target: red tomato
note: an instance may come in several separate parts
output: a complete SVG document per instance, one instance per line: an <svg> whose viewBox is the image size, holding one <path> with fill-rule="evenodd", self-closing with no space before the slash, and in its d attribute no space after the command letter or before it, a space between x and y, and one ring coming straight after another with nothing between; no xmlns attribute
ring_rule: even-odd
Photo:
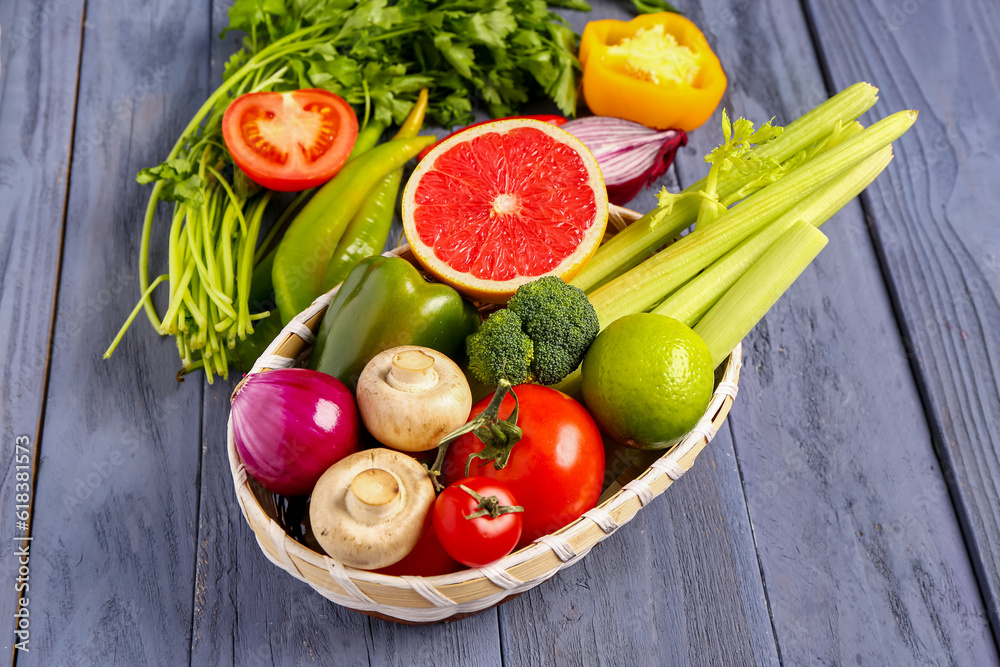
<svg viewBox="0 0 1000 667"><path fill-rule="evenodd" d="M518 425L523 431L523 437L513 448L506 467L498 471L493 464L474 459L468 475L485 476L504 482L524 508L523 529L519 547L565 526L596 505L603 483L605 459L602 437L593 419L579 403L555 389L538 385L526 384L514 387L520 403ZM465 467L469 454L483 450L483 443L472 433L462 436L452 444L443 467L445 478L450 481L465 477ZM501 419L508 418L513 408L515 399L507 394L498 413ZM493 396L487 396L473 407L470 419L484 410Z"/></svg>
<svg viewBox="0 0 1000 667"><path fill-rule="evenodd" d="M464 566L447 553L437 537L434 525L431 521L412 551L400 561L392 565L376 570L377 573L394 576L408 575L419 576L433 576L447 574L463 570Z"/></svg>
<svg viewBox="0 0 1000 667"><path fill-rule="evenodd" d="M489 514L471 519L465 518L480 510L479 500L462 488L466 487L487 499L495 497L500 506L517 506L517 501L505 484L486 477L470 477L456 482L444 489L435 501L432 521L438 534L438 538L447 553L461 563L470 567L479 567L498 560L511 552L517 544L522 532L522 512L501 513L493 519Z"/></svg>
<svg viewBox="0 0 1000 667"><path fill-rule="evenodd" d="M463 131L480 125L498 120L505 120L509 118L524 118L533 119L559 126L567 122L567 118L563 116L550 114L544 114L540 115L532 115L516 116L486 120L473 123L454 132L422 150L417 157L418 162L424 158L430 151L443 141Z"/></svg>
<svg viewBox="0 0 1000 667"><path fill-rule="evenodd" d="M224 141L235 163L255 182L266 188L281 191L299 191L320 185L334 176L348 159L358 133L357 117L348 103L337 95L320 89L306 89L289 92L261 92L242 95L231 103L224 114L222 125Z"/></svg>

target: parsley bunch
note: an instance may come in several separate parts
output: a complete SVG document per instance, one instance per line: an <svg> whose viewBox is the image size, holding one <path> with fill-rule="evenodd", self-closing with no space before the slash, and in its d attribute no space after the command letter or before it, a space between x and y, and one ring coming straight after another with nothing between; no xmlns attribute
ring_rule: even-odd
<svg viewBox="0 0 1000 667"><path fill-rule="evenodd" d="M319 42L289 54L256 74L262 80L282 68L282 79L269 88L276 91L316 86L334 92L386 125L402 122L421 88L431 89L430 116L443 127L472 122L475 99L481 99L493 117L510 115L539 92L551 98L565 115L574 114L577 94L574 72L577 37L565 19L549 9L549 5L589 11L585 0L400 0L392 5L386 0L316 0L302 3L291 0L237 0L230 10L230 28L247 33L243 49L232 57L226 68L226 80L241 73L246 64L271 45L294 34ZM322 27L321 33L302 32L310 26Z"/></svg>

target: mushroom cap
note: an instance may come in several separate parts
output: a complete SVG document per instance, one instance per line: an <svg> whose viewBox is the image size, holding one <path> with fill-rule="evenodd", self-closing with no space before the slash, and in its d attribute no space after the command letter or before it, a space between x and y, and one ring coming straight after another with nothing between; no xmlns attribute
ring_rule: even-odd
<svg viewBox="0 0 1000 667"><path fill-rule="evenodd" d="M360 375L357 386L357 400L362 418L367 429L380 443L401 451L418 452L434 449L444 437L467 421L472 408L472 394L464 374L455 362L436 350L418 346L400 346L383 351L369 362ZM396 354L417 351L432 358L437 380L433 387L428 389L395 381L390 375Z"/></svg>
<svg viewBox="0 0 1000 667"><path fill-rule="evenodd" d="M328 469L317 482L310 500L310 522L316 540L327 554L347 566L368 570L381 568L396 563L412 551L423 531L426 519L435 499L434 487L425 469L410 456L389 449L379 448L358 452L346 457ZM354 480L360 476L368 486L368 493L355 494L351 488L360 489ZM384 474L371 474L371 470L380 470L390 474L398 488L398 493ZM376 489L370 488L373 483L381 486Z"/></svg>

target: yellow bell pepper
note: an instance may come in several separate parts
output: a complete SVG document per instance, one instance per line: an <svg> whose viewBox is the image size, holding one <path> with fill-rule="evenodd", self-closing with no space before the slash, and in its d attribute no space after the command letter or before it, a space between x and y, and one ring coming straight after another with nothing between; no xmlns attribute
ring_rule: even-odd
<svg viewBox="0 0 1000 667"><path fill-rule="evenodd" d="M689 20L675 12L641 15L630 21L605 20L593 21L586 25L580 44L579 57L583 70L583 92L587 105L594 114L623 118L657 129L679 129L691 131L703 124L714 112L726 88L727 80L720 63L701 31ZM652 42L662 47L655 51L648 48Z"/></svg>

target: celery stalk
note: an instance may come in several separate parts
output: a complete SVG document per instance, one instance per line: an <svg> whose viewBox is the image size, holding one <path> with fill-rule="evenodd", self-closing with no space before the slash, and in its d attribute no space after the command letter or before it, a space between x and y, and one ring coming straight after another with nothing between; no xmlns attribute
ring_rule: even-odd
<svg viewBox="0 0 1000 667"><path fill-rule="evenodd" d="M700 197L688 196L678 200L670 214L664 215L662 209L655 209L605 243L572 283L587 292L636 266L658 248L676 236L695 221L700 205ZM759 155L782 162L818 142L830 133L837 121L848 123L872 107L877 99L878 89L866 83L858 83L845 89L786 126L783 134L759 149ZM718 195L721 200L731 195L755 180L755 174L742 177L735 175L719 184ZM704 178L684 190L682 194L698 192L707 186Z"/></svg>
<svg viewBox="0 0 1000 667"><path fill-rule="evenodd" d="M884 148L901 135L914 123L918 113L908 109L889 116L833 148L819 155L776 182L745 199L705 229L693 232L629 271L598 288L588 295L597 312L603 328L623 315L646 311L742 241L799 203L831 178Z"/></svg>
<svg viewBox="0 0 1000 667"><path fill-rule="evenodd" d="M694 327L701 318L771 245L799 220L819 227L870 184L892 160L892 147L887 146L872 156L836 177L831 183L803 201L728 253L707 269L673 293L651 312L667 315Z"/></svg>
<svg viewBox="0 0 1000 667"><path fill-rule="evenodd" d="M800 165L791 163L796 160L801 159L801 164L817 156L824 151L831 149L863 131L865 127L856 120L846 124L837 123L830 135L810 149L805 150L783 163L783 167L791 169ZM727 209L736 203L757 191L774 180L764 183L752 182L719 202Z"/></svg>
<svg viewBox="0 0 1000 667"><path fill-rule="evenodd" d="M799 220L793 224L745 273L706 314L694 329L709 347L715 368L722 363L738 343L742 340L826 245L828 238L814 226Z"/></svg>

